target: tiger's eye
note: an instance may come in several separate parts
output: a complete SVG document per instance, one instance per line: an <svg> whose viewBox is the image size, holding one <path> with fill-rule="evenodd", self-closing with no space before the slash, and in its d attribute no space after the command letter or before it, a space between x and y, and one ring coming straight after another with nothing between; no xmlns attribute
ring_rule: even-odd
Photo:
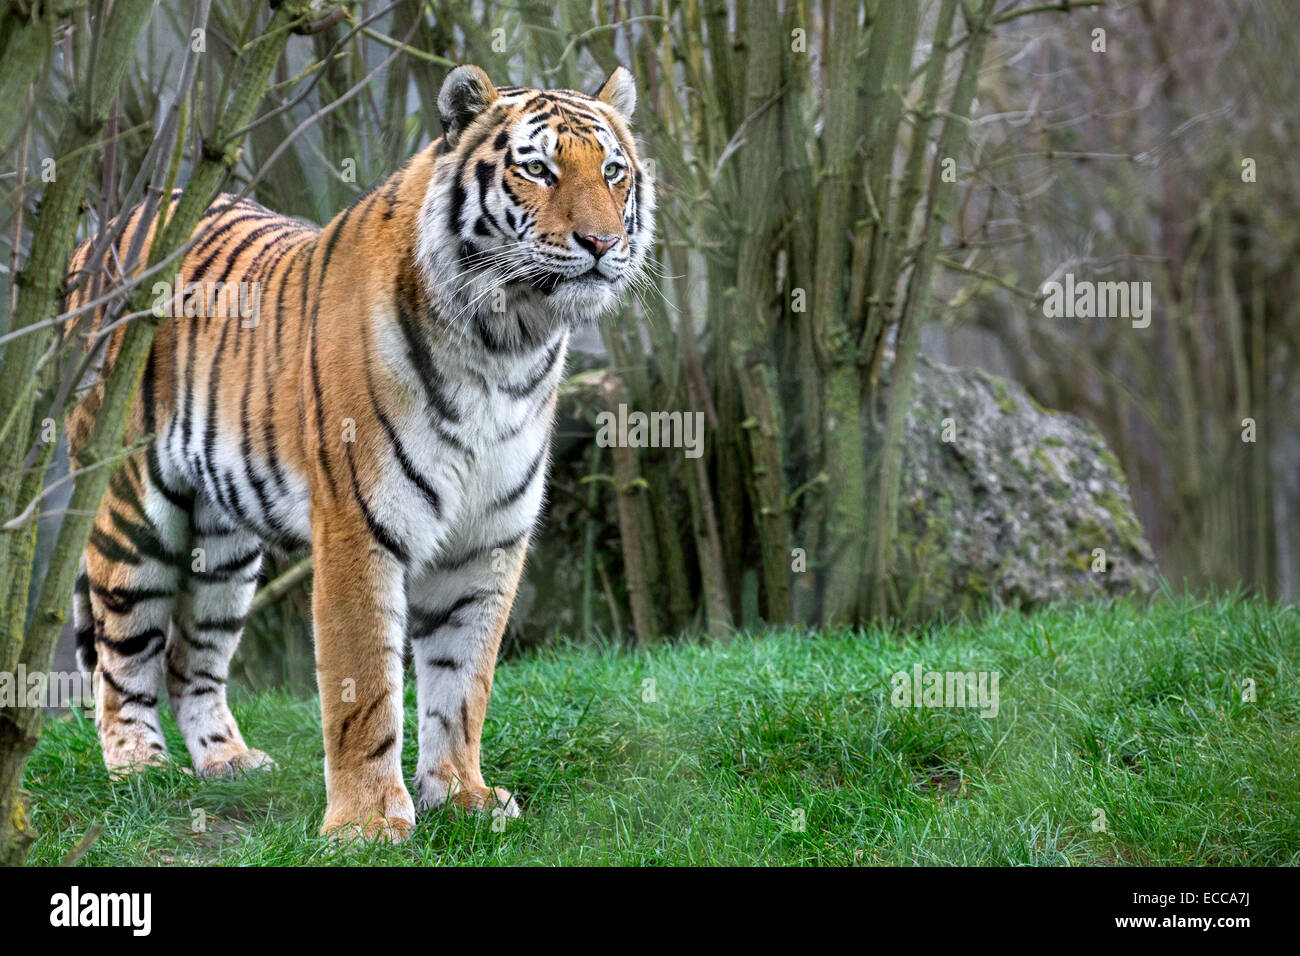
<svg viewBox="0 0 1300 956"><path fill-rule="evenodd" d="M622 168L619 163L611 162L604 167L604 174L607 179L613 179L617 178Z"/></svg>
<svg viewBox="0 0 1300 956"><path fill-rule="evenodd" d="M524 164L524 168L527 173L535 177L539 177L543 175L546 170L546 164L539 160L533 160Z"/></svg>

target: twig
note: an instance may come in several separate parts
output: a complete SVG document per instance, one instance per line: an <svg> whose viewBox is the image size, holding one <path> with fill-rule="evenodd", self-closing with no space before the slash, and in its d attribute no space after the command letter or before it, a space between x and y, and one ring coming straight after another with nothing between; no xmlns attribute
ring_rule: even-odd
<svg viewBox="0 0 1300 956"><path fill-rule="evenodd" d="M761 115L783 96L788 87L787 83L781 87L766 101L742 120L735 132L724 148L717 161L713 173L713 178L716 180L726 160L743 145L744 141L743 135L749 123Z"/></svg>
<svg viewBox="0 0 1300 956"><path fill-rule="evenodd" d="M296 95L279 106L257 117L243 127L234 131L227 140L235 141L268 120L290 109L304 99L319 81L324 71L319 70L314 73L309 84ZM323 60L330 60L344 44L373 21L390 12L406 0L396 0L363 20L339 40L327 53ZM325 115L322 111L315 116ZM418 18L414 25L418 27Z"/></svg>
<svg viewBox="0 0 1300 956"><path fill-rule="evenodd" d="M68 482L76 479L78 475L118 462L147 447L152 438L139 440L134 446L129 446L115 455L107 457L86 467L73 470L49 484L31 500L21 513L0 526L0 531L16 531L32 518L40 501L56 488Z"/></svg>
<svg viewBox="0 0 1300 956"><path fill-rule="evenodd" d="M990 281L1015 294L1031 302L1039 302L1040 294L1022 288L1007 280L993 273L970 266L945 256L940 255L935 258L936 263L944 266L949 269L967 274Z"/></svg>
<svg viewBox="0 0 1300 956"><path fill-rule="evenodd" d="M297 25L292 28L292 32L297 35L313 35L323 32L336 25L349 19L349 11L344 7L340 6L335 8L325 15L314 21Z"/></svg>
<svg viewBox="0 0 1300 956"><path fill-rule="evenodd" d="M559 72L566 58L578 44L582 43L601 32L612 30L641 21L656 21L669 22L668 18L661 15L646 14L630 17L613 23L597 25L573 37L559 55L555 66L541 71L546 76L551 76Z"/></svg>
<svg viewBox="0 0 1300 956"><path fill-rule="evenodd" d="M104 829L103 825L97 824L90 827L72 850L59 862L58 867L69 867L76 866L101 835Z"/></svg>
<svg viewBox="0 0 1300 956"><path fill-rule="evenodd" d="M250 606L250 614L255 613L277 602L287 595L299 584L312 574L313 566L311 556L306 556L267 584L257 592Z"/></svg>
<svg viewBox="0 0 1300 956"><path fill-rule="evenodd" d="M401 51L425 61L448 67L454 67L458 64L453 60L420 50L386 35L367 27L362 30L363 35L390 47Z"/></svg>

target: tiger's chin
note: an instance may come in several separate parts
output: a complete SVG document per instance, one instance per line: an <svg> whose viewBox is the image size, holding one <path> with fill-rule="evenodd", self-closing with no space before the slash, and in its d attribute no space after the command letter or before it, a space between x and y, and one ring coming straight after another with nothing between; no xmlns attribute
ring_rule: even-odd
<svg viewBox="0 0 1300 956"><path fill-rule="evenodd" d="M610 278L593 270L575 277L570 277L554 274L535 280L531 283L534 292L540 294L548 310L563 321L575 326L590 324L607 315L617 308L628 283L623 277Z"/></svg>
<svg viewBox="0 0 1300 956"><path fill-rule="evenodd" d="M561 312L570 312L572 324L581 325L593 323L615 311L620 304L623 282L604 279L584 279L580 278L566 283L557 293L561 297L556 304Z"/></svg>

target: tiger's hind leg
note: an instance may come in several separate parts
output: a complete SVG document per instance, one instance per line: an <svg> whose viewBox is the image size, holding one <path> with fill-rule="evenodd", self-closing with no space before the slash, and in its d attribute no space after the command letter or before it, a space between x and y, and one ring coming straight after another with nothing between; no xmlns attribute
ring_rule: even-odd
<svg viewBox="0 0 1300 956"><path fill-rule="evenodd" d="M168 758L158 715L158 695L163 684L164 650L180 579L179 567L188 534L188 515L148 480L142 452L130 459L115 472L95 517L73 603L77 630L79 662L93 671L96 723L106 764L115 773L163 762Z"/></svg>
<svg viewBox="0 0 1300 956"><path fill-rule="evenodd" d="M263 552L260 539L234 526L202 497L196 501L191 528L191 562L179 595L172 634L166 650L166 679L172 710L199 776L226 776L241 772L275 765L264 752L248 748L228 707L226 690L230 661L237 648L254 593Z"/></svg>

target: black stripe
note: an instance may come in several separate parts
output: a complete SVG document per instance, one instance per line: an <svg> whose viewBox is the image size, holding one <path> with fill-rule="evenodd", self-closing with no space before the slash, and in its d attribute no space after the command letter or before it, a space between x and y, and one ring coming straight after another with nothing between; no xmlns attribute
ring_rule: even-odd
<svg viewBox="0 0 1300 956"><path fill-rule="evenodd" d="M111 638L101 632L97 637L97 642L111 648L122 656L134 656L141 653L149 648L156 642L165 642L165 633L161 628L153 627L134 635L123 638Z"/></svg>
<svg viewBox="0 0 1300 956"><path fill-rule="evenodd" d="M252 244L269 232L286 229L286 225L282 222L275 222L270 224L257 227L246 234L228 253L221 272L214 282L224 284L239 257L252 246ZM231 317L227 313L227 318Z"/></svg>
<svg viewBox="0 0 1300 956"><path fill-rule="evenodd" d="M270 356L263 354L263 383L268 400L267 404L268 412L263 421L263 437L268 468L281 495L287 495L289 490L287 477L280 463L276 447L276 432L273 409L274 390L271 379ZM281 278L276 300L276 312L274 333L276 355L280 352L281 332L284 321L283 299L296 263L302 250L311 247L310 242L296 247L290 258L286 261L284 274ZM304 323L300 321L298 325L300 332Z"/></svg>
<svg viewBox="0 0 1300 956"><path fill-rule="evenodd" d="M362 196L340 214L336 223L330 231L326 241L318 283L318 290L322 286L336 245L349 220L361 201Z"/></svg>
<svg viewBox="0 0 1300 956"><path fill-rule="evenodd" d="M254 370L254 358L257 350L250 347L243 392L241 400L240 425L241 438L240 447L245 479L251 488L256 499L262 520L274 539L282 540L288 537L287 529L283 527L273 513L270 499L266 492L265 483L258 474L254 461L252 446L252 425L250 419L249 408ZM267 416L272 417L272 407L268 406Z"/></svg>
<svg viewBox="0 0 1300 956"><path fill-rule="evenodd" d="M498 354L510 351L508 344L502 339L496 336L486 325L481 314L476 316L474 326L476 334L481 344L491 353Z"/></svg>
<svg viewBox="0 0 1300 956"><path fill-rule="evenodd" d="M412 638L417 640L426 638L451 622L454 615L467 607L494 596L494 592L487 590L475 590L463 595L450 605L440 610L430 611L416 608L412 611L410 631Z"/></svg>
<svg viewBox="0 0 1300 956"><path fill-rule="evenodd" d="M127 538L136 551L141 555L169 565L180 565L185 557L182 552L171 550L157 535L151 524L133 522L115 510L110 508L109 512L111 521L116 529Z"/></svg>
<svg viewBox="0 0 1300 956"><path fill-rule="evenodd" d="M237 487L235 483L235 476L233 471L222 471L218 477L219 481L224 487L226 496L230 503L229 516L235 520L237 524L257 537L263 539L266 535L266 529L255 521L246 513Z"/></svg>
<svg viewBox="0 0 1300 956"><path fill-rule="evenodd" d="M242 630L248 617L246 616L221 619L207 619L194 622L194 629L196 633L234 633Z"/></svg>
<svg viewBox="0 0 1300 956"><path fill-rule="evenodd" d="M188 257L196 257L204 254L232 228L241 222L261 217L256 211L248 210L234 213L207 231L204 236L188 253ZM223 207L215 206L209 207L209 211L200 221L199 226L209 219L214 219L237 208L237 204L228 204Z"/></svg>
<svg viewBox="0 0 1300 956"><path fill-rule="evenodd" d="M268 467L281 495L289 494L287 478L280 464L276 448L274 413L274 391L271 380L269 355L263 354L263 382L266 395L268 414L264 415L263 428L263 437ZM276 301L275 336L275 349L278 356L280 347L280 335L284 317L283 300L293 266L298 257L298 252L304 247L300 246L286 265L285 274L281 278Z"/></svg>
<svg viewBox="0 0 1300 956"><path fill-rule="evenodd" d="M368 760L375 760L381 757L391 749L395 742L395 735L390 734L370 753L366 756Z"/></svg>
<svg viewBox="0 0 1300 956"><path fill-rule="evenodd" d="M488 220L503 235L505 232L489 209L487 201L487 195L489 187L498 177L498 168L496 164L480 159L475 166L475 176L479 189L480 214Z"/></svg>
<svg viewBox="0 0 1300 956"><path fill-rule="evenodd" d="M397 309L399 325L406 343L407 357L421 382L429 405L444 419L453 424L461 424L462 414L443 392L441 387L445 381L435 367L432 355L422 337L413 317L407 310L402 300L400 289L397 298Z"/></svg>
<svg viewBox="0 0 1300 956"><path fill-rule="evenodd" d="M510 120L512 114L506 110L502 104L494 104L476 125L473 138L458 144L457 152L467 160L486 142L490 139L494 139L499 130ZM463 166L456 171L458 179L463 169Z"/></svg>
<svg viewBox="0 0 1300 956"><path fill-rule="evenodd" d="M147 359L141 385L141 393L144 433L152 437L155 427L155 352L151 349Z"/></svg>
<svg viewBox="0 0 1300 956"><path fill-rule="evenodd" d="M392 447L394 454L407 480L414 484L424 497L436 517L441 517L441 502L438 493L414 467L393 425L378 404L372 389L371 399L380 422Z"/></svg>
<svg viewBox="0 0 1300 956"><path fill-rule="evenodd" d="M399 540L379 523L364 500L358 481L351 443L346 444L347 457L351 478L351 484L354 497L360 507L364 519L373 537L386 549L405 565L409 560L409 553Z"/></svg>
<svg viewBox="0 0 1300 956"><path fill-rule="evenodd" d="M448 213L448 228L455 235L459 235L461 228L461 213L468 195L460 182L460 175L461 171L458 167L455 173L455 177L452 184Z"/></svg>
<svg viewBox="0 0 1300 956"><path fill-rule="evenodd" d="M140 555L98 528L92 528L87 545L93 548L108 561L114 563L122 563L138 567L143 561Z"/></svg>
<svg viewBox="0 0 1300 956"><path fill-rule="evenodd" d="M210 642L200 640L183 627L178 627L177 629L183 641L195 649L214 652L222 650L220 645Z"/></svg>
<svg viewBox="0 0 1300 956"><path fill-rule="evenodd" d="M147 515L144 510L135 489L131 484L126 469L122 468L113 473L109 483L109 489L119 502L128 506L139 515L147 520Z"/></svg>
<svg viewBox="0 0 1300 956"><path fill-rule="evenodd" d="M516 324L519 338L522 345L526 348L533 348L536 344L536 338L533 332L526 323L522 313L516 314Z"/></svg>
<svg viewBox="0 0 1300 956"><path fill-rule="evenodd" d="M194 273L188 277L187 284L201 282L208 271L219 256L227 233L235 226L248 220L265 218L267 213L242 213L225 220L213 229L198 246L190 252L189 258L203 254L208 248L212 248L211 253L201 261ZM182 313L184 310L184 289L182 289Z"/></svg>
<svg viewBox="0 0 1300 956"><path fill-rule="evenodd" d="M383 428L397 460L405 476L423 495L436 517L441 517L441 501L436 491L413 465L394 426L385 413L375 391L368 363L365 370L368 392L372 406ZM370 349L368 332L363 325L362 334L363 347L368 353Z"/></svg>
<svg viewBox="0 0 1300 956"><path fill-rule="evenodd" d="M191 319L188 329L187 343L188 347L183 374L177 378L177 387L184 389L181 423L181 450L182 458L188 458L192 425L194 396L193 375L196 358L199 322Z"/></svg>
<svg viewBox="0 0 1300 956"><path fill-rule="evenodd" d="M318 443L317 450L317 457L332 494L334 490L334 480L328 458L323 408L324 400L323 392L320 382L316 328L313 314L310 335L310 364L311 382L313 390Z"/></svg>
<svg viewBox="0 0 1300 956"><path fill-rule="evenodd" d="M159 588L133 587L122 587L106 588L96 585L89 588L98 599L100 600L106 611L117 614L126 614L133 610L138 602L172 597L176 594L175 590Z"/></svg>
<svg viewBox="0 0 1300 956"><path fill-rule="evenodd" d="M502 496L493 501L489 507L493 510L499 510L512 504L522 497L533 483L544 460L547 449L544 445L535 457L523 479L513 488Z"/></svg>
<svg viewBox="0 0 1300 956"><path fill-rule="evenodd" d="M196 518L191 523L191 529L195 536L203 538L219 538L232 536L238 533L238 528L227 526L223 524L200 527Z"/></svg>
<svg viewBox="0 0 1300 956"><path fill-rule="evenodd" d="M204 471L211 483L214 500L226 511L235 510L232 504L225 499L218 479L215 460L217 429L217 398L221 379L223 358L228 336L232 323L227 321L223 323L221 335L214 351L207 384L208 398L203 441L203 461Z"/></svg>
<svg viewBox="0 0 1300 956"><path fill-rule="evenodd" d="M317 324L324 284L328 274L328 267L336 245L356 205L343 211L327 238L318 275L310 323L311 334L310 343L310 368L315 399L318 440L317 456L331 491L334 491L334 481L328 457L323 410L324 398L319 369Z"/></svg>
<svg viewBox="0 0 1300 956"><path fill-rule="evenodd" d="M463 568L474 560L490 554L497 549L508 550L518 545L524 538L527 532L523 531L514 536L484 547L472 550L454 558L449 558L439 561L436 565L437 569L442 571L457 570Z"/></svg>
<svg viewBox="0 0 1300 956"><path fill-rule="evenodd" d="M315 307L308 313L308 297L311 286L311 268L318 239L305 258L302 282L301 309L300 314L304 320L299 322L299 340L304 327L308 332L309 370L314 398L318 441L317 456L331 493L335 492L333 476L326 453L323 408L323 392L320 385L318 364L316 326L319 304L319 290L323 282L323 269L317 283L317 296ZM305 403L300 403L300 415L305 412ZM304 321L309 316L311 321Z"/></svg>
<svg viewBox="0 0 1300 956"><path fill-rule="evenodd" d="M448 431L440 424L435 422L434 425L434 431L442 441L461 454L467 456L472 463L476 458L478 454L463 443L454 435Z"/></svg>
<svg viewBox="0 0 1300 956"><path fill-rule="evenodd" d="M209 583L229 580L241 571L245 570L261 557L262 551L260 547L246 555L231 559L216 567L202 572L189 571L188 575L191 579L204 583Z"/></svg>
<svg viewBox="0 0 1300 956"><path fill-rule="evenodd" d="M293 246L289 241L308 231L300 224L286 221L278 225L279 233L266 242L243 271L245 276L268 276L275 266Z"/></svg>
<svg viewBox="0 0 1300 956"><path fill-rule="evenodd" d="M435 709L431 708L426 712L426 716L431 719L437 719L441 724L445 734L450 735L451 731L451 723L449 718L445 714ZM430 773L433 774L437 772L431 770Z"/></svg>
<svg viewBox="0 0 1300 956"><path fill-rule="evenodd" d="M281 332L285 319L285 313L283 305L284 296L294 271L295 264L300 260L302 251L314 248L314 243L309 240L293 248L292 254L285 263L284 273L280 278L277 292L274 337L274 350L276 355L280 355L281 347ZM310 259L310 252L306 258Z"/></svg>
<svg viewBox="0 0 1300 956"><path fill-rule="evenodd" d="M158 698L150 694L129 692L115 680L107 669L103 667L101 671L104 680L114 691L123 696L123 704L138 704L148 707L156 707Z"/></svg>
<svg viewBox="0 0 1300 956"><path fill-rule="evenodd" d="M224 195L209 206L201 216L198 225L200 226L212 219L217 218L235 208L240 204L228 201L228 197ZM184 189L175 189L172 194L170 202L175 203L183 193Z"/></svg>
<svg viewBox="0 0 1300 956"><path fill-rule="evenodd" d="M189 513L193 507L193 497L185 495L169 487L162 478L156 442L150 444L146 452L147 472L151 485L163 494L173 507Z"/></svg>
<svg viewBox="0 0 1300 956"><path fill-rule="evenodd" d="M499 385L500 390L516 399L522 399L531 395L546 379L553 372L563 341L562 337L557 339L544 358L538 370L524 383L518 386L509 384Z"/></svg>

